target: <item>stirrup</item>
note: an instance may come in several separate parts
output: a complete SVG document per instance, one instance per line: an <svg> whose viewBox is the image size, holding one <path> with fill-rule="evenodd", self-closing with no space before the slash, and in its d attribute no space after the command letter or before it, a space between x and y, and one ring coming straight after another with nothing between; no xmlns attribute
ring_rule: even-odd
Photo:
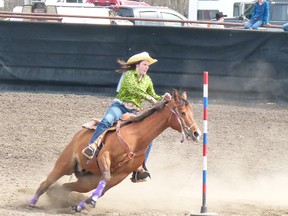
<svg viewBox="0 0 288 216"><path fill-rule="evenodd" d="M87 158L86 159L90 160L95 156L96 150L91 146L89 145L83 149L82 152L83 156Z"/></svg>
<svg viewBox="0 0 288 216"><path fill-rule="evenodd" d="M130 179L133 183L144 182L146 182L148 177L151 179L150 173L146 170L144 171L133 171L132 177Z"/></svg>

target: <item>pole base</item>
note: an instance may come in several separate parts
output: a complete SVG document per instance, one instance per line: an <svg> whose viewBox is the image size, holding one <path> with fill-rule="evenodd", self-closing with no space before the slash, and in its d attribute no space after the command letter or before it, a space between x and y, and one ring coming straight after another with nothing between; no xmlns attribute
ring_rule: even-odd
<svg viewBox="0 0 288 216"><path fill-rule="evenodd" d="M189 213L189 215L187 216L218 216L218 214L216 213L211 213L207 212L209 213Z"/></svg>

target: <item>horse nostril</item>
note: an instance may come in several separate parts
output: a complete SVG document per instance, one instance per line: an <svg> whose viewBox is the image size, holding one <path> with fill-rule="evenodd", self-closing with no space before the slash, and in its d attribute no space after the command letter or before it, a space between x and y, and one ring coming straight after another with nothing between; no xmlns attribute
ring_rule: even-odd
<svg viewBox="0 0 288 216"><path fill-rule="evenodd" d="M198 137L199 135L200 134L196 131L193 132L194 137Z"/></svg>

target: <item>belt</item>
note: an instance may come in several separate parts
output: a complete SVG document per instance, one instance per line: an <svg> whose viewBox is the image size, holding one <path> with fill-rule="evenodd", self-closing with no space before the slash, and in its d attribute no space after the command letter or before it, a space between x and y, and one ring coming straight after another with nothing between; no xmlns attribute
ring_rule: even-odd
<svg viewBox="0 0 288 216"><path fill-rule="evenodd" d="M116 98L112 101L118 103L119 103L123 105L128 109L133 109L137 110L139 108L132 102L125 102L117 98Z"/></svg>

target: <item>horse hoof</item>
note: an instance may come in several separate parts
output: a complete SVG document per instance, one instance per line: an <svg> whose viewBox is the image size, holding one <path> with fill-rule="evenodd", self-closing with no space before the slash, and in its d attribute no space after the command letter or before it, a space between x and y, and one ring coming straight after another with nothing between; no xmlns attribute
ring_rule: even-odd
<svg viewBox="0 0 288 216"><path fill-rule="evenodd" d="M82 207L78 205L74 205L70 208L72 208L72 213L81 212L82 211Z"/></svg>
<svg viewBox="0 0 288 216"><path fill-rule="evenodd" d="M97 201L96 201L91 198L90 197L87 201L86 199L85 206L86 204L86 208L95 208L96 206Z"/></svg>
<svg viewBox="0 0 288 216"><path fill-rule="evenodd" d="M27 202L28 206L33 207L35 207L35 202L32 200L30 200Z"/></svg>
<svg viewBox="0 0 288 216"><path fill-rule="evenodd" d="M28 205L31 207L35 207L36 204L39 198L39 196L35 196L30 200L28 201Z"/></svg>

